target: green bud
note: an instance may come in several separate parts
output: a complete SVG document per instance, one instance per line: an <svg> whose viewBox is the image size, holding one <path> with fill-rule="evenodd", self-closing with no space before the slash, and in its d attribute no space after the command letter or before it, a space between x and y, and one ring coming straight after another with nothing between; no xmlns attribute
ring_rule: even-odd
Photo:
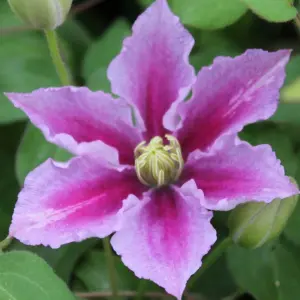
<svg viewBox="0 0 300 300"><path fill-rule="evenodd" d="M283 230L298 201L298 195L297 195L284 199L276 199L267 204L262 202L251 202L240 205L232 211L229 217L229 230L233 241L243 247L253 249L261 246L267 242L279 236Z"/></svg>
<svg viewBox="0 0 300 300"><path fill-rule="evenodd" d="M13 11L22 21L35 28L40 29L45 29L47 30L54 29L62 24L65 20L70 10L72 4L72 0L8 0L9 5Z"/></svg>

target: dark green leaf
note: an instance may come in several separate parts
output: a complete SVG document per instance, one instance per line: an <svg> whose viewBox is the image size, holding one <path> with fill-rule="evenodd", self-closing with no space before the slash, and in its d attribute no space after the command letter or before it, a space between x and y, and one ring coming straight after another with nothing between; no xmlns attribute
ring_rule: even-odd
<svg viewBox="0 0 300 300"><path fill-rule="evenodd" d="M300 67L299 69L300 63L300 55L296 56L292 56L287 66L286 71L287 76L283 87L281 91L281 100L287 103L294 103L292 102L300 103Z"/></svg>
<svg viewBox="0 0 300 300"><path fill-rule="evenodd" d="M72 60L71 64L74 68L73 67L73 71L76 75L80 75L81 68L83 58L86 52L92 41L92 39L89 33L86 28L77 21L73 19L68 19L62 26L58 28L58 33L61 38L67 43L68 47L72 49L71 53L72 55L71 60Z"/></svg>
<svg viewBox="0 0 300 300"><path fill-rule="evenodd" d="M68 289L64 282L58 278L49 266L40 258L36 255L29 252L21 251L13 251L0 256L0 299L23 300L43 299L44 300L74 300L74 296Z"/></svg>
<svg viewBox="0 0 300 300"><path fill-rule="evenodd" d="M293 247L292 245L287 246L283 245L278 245L275 250L273 256L272 260L273 264L272 265L274 277L275 286L277 291L277 299L281 300L290 299L298 299L300 292L300 259L299 255L300 251L300 248Z"/></svg>
<svg viewBox="0 0 300 300"><path fill-rule="evenodd" d="M100 90L105 92L110 93L111 89L109 80L107 78L107 68L103 67L100 67L90 75L87 79L87 85L91 90L95 91Z"/></svg>
<svg viewBox="0 0 300 300"><path fill-rule="evenodd" d="M75 272L76 276L82 281L89 291L109 291L110 289L109 275L108 270L106 257L104 252L93 250L88 253L85 258L78 267ZM116 256L115 259L115 266L117 274L118 282L118 288L121 290L132 290L136 289L139 281L129 269L124 266L120 260L120 258Z"/></svg>
<svg viewBox="0 0 300 300"><path fill-rule="evenodd" d="M84 60L83 70L83 74L86 79L90 76L101 67L107 68L112 59L120 52L122 44L124 38L130 34L130 29L129 25L126 21L122 19L117 19L99 39L90 46Z"/></svg>
<svg viewBox="0 0 300 300"><path fill-rule="evenodd" d="M294 151L292 142L289 137L284 130L280 130L280 128L276 126L267 125L263 124L256 124L246 127L245 129L240 135L242 139L244 139L254 145L265 144L270 144L285 168L287 175L294 177L297 171L297 156Z"/></svg>
<svg viewBox="0 0 300 300"><path fill-rule="evenodd" d="M272 120L279 123L289 123L300 124L300 103L285 103L281 102L276 112L272 117L271 120Z"/></svg>
<svg viewBox="0 0 300 300"><path fill-rule="evenodd" d="M224 298L236 292L237 291L237 287L228 269L226 257L223 256L207 270L205 272L193 285L192 289L195 293L199 293L207 297L207 299L214 300L219 300Z"/></svg>
<svg viewBox="0 0 300 300"><path fill-rule="evenodd" d="M138 0L140 4L144 7L146 7L152 4L154 0Z"/></svg>
<svg viewBox="0 0 300 300"><path fill-rule="evenodd" d="M192 64L198 72L203 66L207 66L211 65L215 57L220 56L229 56L233 57L241 53L242 51L232 40L227 37L224 33L216 31L210 32L202 31L197 37L196 42L196 46L193 53L190 58Z"/></svg>
<svg viewBox="0 0 300 300"><path fill-rule="evenodd" d="M78 261L86 251L92 247L97 243L97 239L89 239L79 243L74 243L68 244L63 246L58 249L53 249L49 247L37 246L28 246L23 244L16 240L15 239L8 249L9 251L14 250L24 250L32 252L38 255L46 261L55 271L58 276L66 282L68 283L70 279L75 266Z"/></svg>
<svg viewBox="0 0 300 300"><path fill-rule="evenodd" d="M13 107L9 100L2 94L5 92L30 92L35 89L42 87L56 86L60 85L60 83L51 59L45 37L39 32L28 29L23 32L1 35L0 60L0 123L12 122L26 118L24 113L20 110ZM1 26L11 26L19 23L8 6L6 1L0 3L0 12ZM62 41L62 52L66 60L70 59L70 54L65 47L65 43Z"/></svg>
<svg viewBox="0 0 300 300"><path fill-rule="evenodd" d="M284 84L284 86L287 86L292 83L299 77L300 77L300 67L299 69L300 63L300 55L295 55L297 56L292 56L286 68L286 78Z"/></svg>
<svg viewBox="0 0 300 300"><path fill-rule="evenodd" d="M275 282L273 278L272 264L272 260L270 247L269 245L255 250L248 250L235 246L230 248L227 254L228 265L231 272L236 282L240 288L251 293L257 300L277 300L277 295L275 286Z"/></svg>
<svg viewBox="0 0 300 300"><path fill-rule="evenodd" d="M288 300L297 299L300 294L300 266L299 253L300 249L288 244L278 244L274 246L268 245L255 250L248 250L240 248L236 246L231 248L228 252L227 258L230 270L240 288L249 292L258 300Z"/></svg>
<svg viewBox="0 0 300 300"><path fill-rule="evenodd" d="M61 161L65 161L71 157L69 153L53 144L46 141L43 135L40 130L35 127L30 123L27 126L27 127L18 150L16 160L16 171L18 180L20 184L23 184L25 178L28 173L40 164L50 157L56 160Z"/></svg>
<svg viewBox="0 0 300 300"><path fill-rule="evenodd" d="M15 150L19 142L22 133L24 128L24 124L22 123L9 124L11 125L0 126L0 138L3 142L0 148L0 176L1 174L0 191L1 196L0 203L0 240L4 239L8 233L8 228L11 221L11 218L15 202L16 202L17 196L19 190L19 186L15 175L14 168L15 170L14 162Z"/></svg>
<svg viewBox="0 0 300 300"><path fill-rule="evenodd" d="M284 234L287 239L300 246L300 203L298 199L298 203L293 214L291 216L284 231Z"/></svg>

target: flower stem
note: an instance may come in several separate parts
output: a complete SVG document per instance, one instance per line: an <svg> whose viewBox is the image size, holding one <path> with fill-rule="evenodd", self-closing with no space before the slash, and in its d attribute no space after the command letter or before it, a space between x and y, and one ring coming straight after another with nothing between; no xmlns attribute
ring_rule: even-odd
<svg viewBox="0 0 300 300"><path fill-rule="evenodd" d="M0 242L0 253L9 246L13 239L12 237L8 236L7 238Z"/></svg>
<svg viewBox="0 0 300 300"><path fill-rule="evenodd" d="M116 275L114 262L114 258L113 253L111 248L110 243L109 237L107 237L103 239L103 244L106 256L107 263L110 281L110 285L113 299L118 299L117 277Z"/></svg>
<svg viewBox="0 0 300 300"><path fill-rule="evenodd" d="M69 73L65 64L61 56L61 54L59 48L57 35L55 31L53 30L45 30L45 35L47 40L48 46L53 63L56 69L56 71L59 77L62 84L63 85L71 85L71 79Z"/></svg>
<svg viewBox="0 0 300 300"><path fill-rule="evenodd" d="M231 237L227 237L221 241L207 256L204 260L202 265L200 269L195 274L191 279L188 284L188 287L191 288L194 283L198 280L205 271L211 267L214 263L218 261L218 260L224 253L228 248L228 247L232 245L232 241Z"/></svg>

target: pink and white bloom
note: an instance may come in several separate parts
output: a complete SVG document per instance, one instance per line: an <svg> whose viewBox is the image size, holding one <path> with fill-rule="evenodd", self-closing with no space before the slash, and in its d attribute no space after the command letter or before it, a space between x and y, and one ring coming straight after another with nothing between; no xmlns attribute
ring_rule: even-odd
<svg viewBox="0 0 300 300"><path fill-rule="evenodd" d="M274 198L285 198L299 192L284 174L284 170L270 146L262 145L254 147L238 138L237 134L247 124L269 118L277 108L280 88L285 78L285 66L289 59L290 51L267 52L260 50L250 50L235 58L217 57L211 66L205 67L195 77L194 70L187 60L195 41L170 10L165 0L157 0L134 23L132 36L125 39L121 53L110 64L108 71L113 93L119 96L118 100L102 92L91 92L87 88L69 87L40 89L28 94L8 93L7 97L27 114L32 122L43 132L47 140L67 149L76 156L67 163L59 163L49 159L28 175L16 205L9 234L26 244L34 245L43 244L55 248L67 243L93 237L104 237L114 232L111 242L116 252L121 255L123 262L140 277L152 280L180 299L190 276L200 267L202 258L216 241L216 233L210 222L213 210L229 210L248 200L271 202ZM193 93L191 99L184 101L191 88ZM132 120L132 109L134 113L135 125Z"/></svg>

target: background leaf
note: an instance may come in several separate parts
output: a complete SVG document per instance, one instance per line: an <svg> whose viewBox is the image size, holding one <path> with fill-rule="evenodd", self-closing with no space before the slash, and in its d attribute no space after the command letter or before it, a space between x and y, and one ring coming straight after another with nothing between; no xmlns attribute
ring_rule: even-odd
<svg viewBox="0 0 300 300"><path fill-rule="evenodd" d="M295 210L289 220L284 232L285 237L292 242L299 246L300 246L300 229L299 231L300 225L300 203L298 199L298 203L295 209Z"/></svg>
<svg viewBox="0 0 300 300"><path fill-rule="evenodd" d="M4 239L8 234L8 228L10 224L13 210L17 197L19 190L19 186L14 172L15 166L15 161L14 156L22 133L24 129L24 123L14 123L16 124L4 125L0 126L0 138L2 142L2 146L0 148L0 174L1 178L0 185L0 193L1 197L0 202L0 240Z"/></svg>
<svg viewBox="0 0 300 300"><path fill-rule="evenodd" d="M169 4L176 15L178 15L183 23L200 29L217 29L225 27L232 24L238 20L247 10L247 6L243 2L239 0L190 0L188 2L180 0L168 0ZM154 0L138 0L144 6L149 6Z"/></svg>
<svg viewBox="0 0 300 300"><path fill-rule="evenodd" d="M271 22L284 22L290 20L291 20L296 17L297 11L293 6L289 0L241 0L245 3L257 14L261 17Z"/></svg>
<svg viewBox="0 0 300 300"><path fill-rule="evenodd" d="M122 42L124 38L130 34L130 28L129 23L122 19L119 19L114 22L104 34L96 41L92 44L87 53L84 60L83 69L83 74L87 81L88 86L93 89L98 90L102 88L106 91L109 91L110 84L107 78L106 73L107 68L109 64L112 60L120 51L122 46ZM97 86L97 81L99 82Z"/></svg>
<svg viewBox="0 0 300 300"><path fill-rule="evenodd" d="M268 245L255 250L247 250L236 246L231 248L228 252L228 260L229 268L237 283L242 289L247 291L253 295L258 300L274 300L297 299L300 293L300 279L299 248L282 244L274 245Z"/></svg>
<svg viewBox="0 0 300 300"><path fill-rule="evenodd" d="M29 92L40 87L53 86L59 85L59 81L52 63L44 37L40 33L33 32L20 33L13 36L9 35L1 36L0 59L0 123L12 122L18 120L25 119L25 115L19 110L14 108L13 106L3 94L3 92ZM1 25L4 26L7 24L20 24L10 10L6 1L0 1L0 15Z"/></svg>
<svg viewBox="0 0 300 300"><path fill-rule="evenodd" d="M49 247L39 246L28 246L23 244L17 240L13 240L12 244L8 248L9 251L19 250L32 252L36 254L47 262L55 271L58 276L67 283L69 283L76 264L77 264L87 250L91 248L96 245L98 239L89 239L79 243L71 243L63 246L58 249L53 249Z"/></svg>
<svg viewBox="0 0 300 300"><path fill-rule="evenodd" d="M77 268L75 272L77 278L86 286L89 291L109 291L110 287L109 276L105 253L101 251L93 250L88 253L80 264ZM122 264L120 258L116 256L115 259L115 266L117 274L118 284L118 288L122 290L136 290L139 281L129 269Z"/></svg>
<svg viewBox="0 0 300 300"><path fill-rule="evenodd" d="M74 300L74 296L68 289L66 285L61 281L44 261L36 255L29 252L20 251L16 251L7 253L0 256L0 299L25 300L41 299L70 300Z"/></svg>
<svg viewBox="0 0 300 300"><path fill-rule="evenodd" d="M206 29L215 29L222 28L226 26L230 25L237 21L247 10L247 6L243 2L239 0L229 0L225 1L221 0L189 0L188 6L186 1L177 0L172 0L171 5L174 11L180 18L183 23L187 25L193 26L197 28Z"/></svg>
<svg viewBox="0 0 300 300"><path fill-rule="evenodd" d="M19 183L22 185L27 174L40 164L50 157L58 161L64 161L68 160L72 156L67 151L52 144L46 141L43 135L40 130L29 123L27 126L17 152L16 161L16 172Z"/></svg>
<svg viewBox="0 0 300 300"><path fill-rule="evenodd" d="M288 134L287 135L285 130L275 125L269 124L267 125L263 123L261 124L260 123L247 126L240 135L241 138L251 143L252 145L267 144L271 145L277 156L285 168L286 174L290 176L295 177L298 169L298 156L297 156L294 148L293 143Z"/></svg>
<svg viewBox="0 0 300 300"><path fill-rule="evenodd" d="M238 288L228 268L227 263L226 256L222 256L219 260L208 269L193 285L191 291L199 293L205 297L210 300L219 300L229 296L235 294Z"/></svg>

